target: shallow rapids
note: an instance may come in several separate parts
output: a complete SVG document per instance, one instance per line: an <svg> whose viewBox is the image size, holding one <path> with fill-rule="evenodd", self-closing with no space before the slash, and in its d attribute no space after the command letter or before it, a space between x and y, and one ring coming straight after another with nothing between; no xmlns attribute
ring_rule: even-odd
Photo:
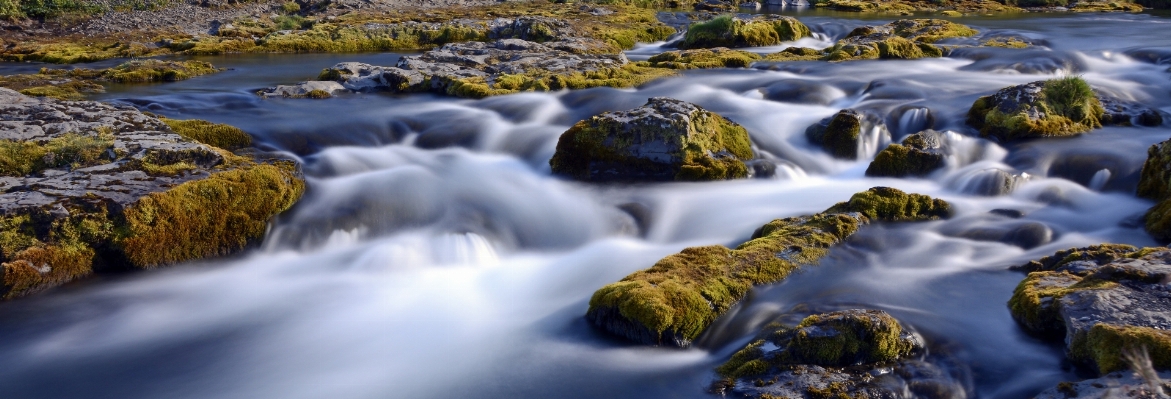
<svg viewBox="0 0 1171 399"><path fill-rule="evenodd" d="M248 55L201 58L231 71L168 84L113 86L102 98L175 118L194 118L235 125L252 134L262 148L300 158L310 187L301 202L275 222L265 243L236 258L197 262L156 271L98 279L0 305L0 391L11 397L216 398L517 398L704 398L715 368L774 317L857 307L884 309L923 334L933 354L949 359L954 380L973 398L1021 398L1077 377L1063 360L1062 348L1028 337L1014 323L1005 304L1022 275L1005 268L1070 247L1107 242L1154 246L1138 219L1152 204L1133 195L1148 146L1171 137L1171 122L1159 127L1108 127L1074 139L1042 140L1007 146L981 139L963 122L971 102L1002 87L1073 74L1114 95L1171 113L1171 34L1171 14L1053 14L1020 18L958 18L981 32L975 40L1014 35L1037 43L1033 49L960 48L949 58L897 61L758 63L755 69L692 71L636 89L596 89L463 100L421 95L356 94L325 100L260 100L254 90L314 78L321 69L345 60L392 66L396 54ZM818 212L872 186L891 186L948 200L958 212L951 221L867 227L820 264L775 285L760 287L687 350L635 347L598 333L582 319L592 292L689 245L738 244L771 219ZM577 121L605 111L635 108L656 95L695 103L746 126L761 155L776 165L775 174L745 181L623 185L582 184L550 176L548 163L560 134ZM863 175L871 158L887 144L928 127L944 133L950 154L945 169L922 179L867 178ZM837 160L805 141L805 128L847 107L883 115L886 128L869 132L859 161ZM886 22L814 13L797 16L819 34L801 45L825 47L859 25ZM665 49L662 43L641 46L630 57L647 57ZM22 72L26 65L2 64L0 73Z"/></svg>

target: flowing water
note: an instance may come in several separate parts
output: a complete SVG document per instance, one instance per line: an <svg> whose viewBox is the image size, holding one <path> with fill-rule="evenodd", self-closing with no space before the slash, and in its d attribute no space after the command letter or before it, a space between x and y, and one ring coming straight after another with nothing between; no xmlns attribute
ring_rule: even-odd
<svg viewBox="0 0 1171 399"><path fill-rule="evenodd" d="M277 220L263 245L234 258L196 262L156 271L97 279L0 305L0 390L5 397L182 398L515 398L703 398L713 370L771 319L856 306L887 310L925 335L934 353L949 359L954 377L971 397L1018 399L1078 376L1063 360L1060 346L1028 337L1015 325L1005 304L1022 275L1005 268L1064 248L1106 242L1154 245L1137 220L1152 203L1133 196L1147 146L1171 137L1171 127L1108 127L1078 138L1002 145L979 139L962 121L972 101L1006 86L1076 73L1109 93L1171 112L1171 18L1150 13L967 18L959 21L980 29L981 38L1018 34L1041 45L1032 49L964 49L949 58L908 61L800 62L740 70L693 71L635 89L596 89L467 100L421 95L357 94L326 100L262 100L251 93L262 87L305 80L339 60L391 65L396 54L223 56L206 59L231 71L169 84L114 86L102 98L175 118L197 118L236 125L251 133L263 149L287 153L303 161L309 189L300 204ZM892 186L949 200L958 213L949 221L867 227L823 262L778 284L756 288L747 300L703 335L694 349L680 350L632 346L597 332L582 319L592 291L688 246L741 243L760 225L774 218L814 213L872 186ZM577 121L601 112L634 108L657 95L694 102L746 126L762 155L778 165L774 176L743 181L621 185L582 184L552 177L547 163L560 134ZM869 158L885 144L927 127L944 132L951 152L947 169L921 179L864 178ZM804 128L848 106L885 116L887 128L870 131L861 161L837 161L805 142ZM813 11L799 16L819 34L803 44L825 47L855 26L885 22ZM663 50L659 43L630 52L633 59ZM9 74L29 66L6 64L0 70Z"/></svg>

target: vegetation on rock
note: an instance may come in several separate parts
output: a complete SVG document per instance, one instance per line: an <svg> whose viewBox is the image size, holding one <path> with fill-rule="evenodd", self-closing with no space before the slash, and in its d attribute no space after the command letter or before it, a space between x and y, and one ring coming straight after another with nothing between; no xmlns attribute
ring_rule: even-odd
<svg viewBox="0 0 1171 399"><path fill-rule="evenodd" d="M550 163L553 172L581 180L603 181L616 180L680 180L687 181L743 178L748 176L748 168L744 162L753 158L750 138L743 127L720 116L689 103L666 98L651 98L646 105L629 111L604 113L579 122L562 134Z"/></svg>
<svg viewBox="0 0 1171 399"><path fill-rule="evenodd" d="M858 141L861 134L863 116L857 111L850 109L843 109L833 116L809 127L805 133L806 137L810 142L823 148L836 158L845 159L856 159L858 155Z"/></svg>
<svg viewBox="0 0 1171 399"><path fill-rule="evenodd" d="M1158 240L1165 243L1171 241L1171 139L1151 146L1148 151L1148 158L1143 167L1137 191L1137 196L1157 201L1156 205L1149 210L1145 216L1145 226L1147 231Z"/></svg>
<svg viewBox="0 0 1171 399"><path fill-rule="evenodd" d="M217 124L202 120L180 120L165 118L161 118L173 131L183 137L216 147L232 151L251 146L252 142L251 137L239 128L225 124Z"/></svg>
<svg viewBox="0 0 1171 399"><path fill-rule="evenodd" d="M688 248L677 254L664 258L648 269L637 272L596 291L591 299L587 319L610 332L644 344L687 346L717 318L737 302L755 285L778 282L800 267L815 264L828 253L829 248L855 233L860 226L873 221L920 221L948 217L950 209L946 202L923 195L906 193L892 188L879 187L854 195L849 201L837 204L825 212L810 216L777 219L761 227L751 240L732 249L718 245Z"/></svg>
<svg viewBox="0 0 1171 399"><path fill-rule="evenodd" d="M1101 126L1101 119L1105 111L1090 85L1081 78L1072 76L1001 89L995 94L977 99L969 111L967 123L980 130L982 136L992 136L1004 141L1009 141L1029 138L1070 136L1080 134Z"/></svg>
<svg viewBox="0 0 1171 399"><path fill-rule="evenodd" d="M925 176L944 166L945 160L944 155L938 151L941 145L938 131L924 131L906 137L901 144L891 144L886 148L878 153L865 172L866 176L882 177Z"/></svg>
<svg viewBox="0 0 1171 399"><path fill-rule="evenodd" d="M68 69L55 69L43 68L36 74L0 76L0 87L16 90L26 95L40 97L49 97L64 100L81 100L88 94L105 92L101 82L129 83L138 83L172 81L177 81L222 71L209 63L195 60L179 61L147 60L132 60L111 68L97 70L84 68Z"/></svg>
<svg viewBox="0 0 1171 399"><path fill-rule="evenodd" d="M705 22L693 24L689 27L685 36L678 44L679 48L686 49L722 47L753 47L775 45L785 41L791 41L811 35L809 28L795 18L778 16L745 20L728 15L724 15Z"/></svg>

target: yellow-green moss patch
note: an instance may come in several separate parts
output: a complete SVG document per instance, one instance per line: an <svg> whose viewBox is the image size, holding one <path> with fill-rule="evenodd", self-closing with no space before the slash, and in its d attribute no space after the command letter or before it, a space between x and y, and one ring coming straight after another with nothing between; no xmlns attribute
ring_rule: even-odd
<svg viewBox="0 0 1171 399"><path fill-rule="evenodd" d="M786 41L791 41L811 35L809 28L795 18L787 17L773 17L760 19L744 20L728 15L723 15L706 22L693 24L689 27L685 36L678 46L683 49L723 47L753 47L774 45Z"/></svg>
<svg viewBox="0 0 1171 399"><path fill-rule="evenodd" d="M754 53L738 50L734 50L722 48L685 50L679 51L669 51L648 58L649 65L657 68L680 69L739 68L749 67L755 61L760 60L761 56Z"/></svg>
<svg viewBox="0 0 1171 399"><path fill-rule="evenodd" d="M115 140L108 134L83 135L71 133L45 142L0 140L0 175L13 176L23 176L39 172L46 169L64 167L78 168L101 164L111 161L104 155L111 150Z"/></svg>
<svg viewBox="0 0 1171 399"><path fill-rule="evenodd" d="M1078 363L1094 365L1100 374L1129 369L1128 363L1122 358L1125 350L1146 351L1154 368L1161 370L1171 369L1171 331L1157 329L1148 327L1120 326L1103 323L1099 323L1094 325L1084 337L1075 337L1070 348L1070 359Z"/></svg>
<svg viewBox="0 0 1171 399"><path fill-rule="evenodd" d="M165 118L161 118L173 131L185 138L232 151L242 148L251 146L252 140L248 134L236 127L225 124L217 124L202 120L180 120Z"/></svg>
<svg viewBox="0 0 1171 399"><path fill-rule="evenodd" d="M1089 84L1079 77L1071 76L1002 89L998 94L979 98L969 110L967 124L980 129L982 136L992 136L1007 141L1029 138L1070 136L1080 134L1101 126L1101 120L1105 111Z"/></svg>

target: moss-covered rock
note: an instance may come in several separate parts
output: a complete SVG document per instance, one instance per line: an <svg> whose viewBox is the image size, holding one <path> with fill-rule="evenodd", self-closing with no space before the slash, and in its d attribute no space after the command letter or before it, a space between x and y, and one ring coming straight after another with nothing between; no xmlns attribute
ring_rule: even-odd
<svg viewBox="0 0 1171 399"><path fill-rule="evenodd" d="M252 142L251 137L239 128L225 124L217 124L201 120L181 120L165 118L159 118L176 133L185 138L216 147L232 151L251 146Z"/></svg>
<svg viewBox="0 0 1171 399"><path fill-rule="evenodd" d="M235 252L263 237L269 218L291 207L305 189L296 165L289 160L263 163L193 140L204 140L236 148L248 145L250 138L236 128L199 121L163 121L137 111L94 102L62 102L28 97L0 88L0 118L9 128L0 133L0 168L8 177L0 181L0 296L7 299L30 294L96 273L146 268Z"/></svg>
<svg viewBox="0 0 1171 399"><path fill-rule="evenodd" d="M1164 282L1171 277L1171 251L1166 248L1137 248L1129 246L1109 244L1063 251L1018 268L1033 271L1016 288L1008 304L1013 316L1026 331L1043 337L1064 339L1069 359L1103 374L1126 368L1121 355L1124 350L1146 349L1151 355L1155 369L1171 370L1171 333L1166 329L1171 321L1171 294L1166 291Z"/></svg>
<svg viewBox="0 0 1171 399"><path fill-rule="evenodd" d="M673 51L669 51L653 56L648 59L649 66L658 68L681 69L679 70L694 69L723 68L747 68L754 62L761 59L760 55L749 52L719 47L720 48Z"/></svg>
<svg viewBox="0 0 1171 399"><path fill-rule="evenodd" d="M860 112L852 109L845 109L832 116L826 118L807 128L805 134L807 139L813 144L821 147L836 158L853 160L858 158L859 142L866 119Z"/></svg>
<svg viewBox="0 0 1171 399"><path fill-rule="evenodd" d="M685 181L733 179L749 177L749 170L745 162L753 158L750 138L743 127L718 115L686 102L662 97L649 99L646 105L629 111L603 113L577 123L561 136L550 164L554 173L585 181L658 181L681 180Z"/></svg>
<svg viewBox="0 0 1171 399"><path fill-rule="evenodd" d="M809 216L778 219L760 227L751 240L732 249L718 245L688 248L677 254L664 258L648 269L637 272L595 291L586 318L601 329L642 344L686 347L716 319L742 298L755 285L780 281L800 267L815 264L828 253L829 248L855 233L859 227L872 221L909 221L930 220L949 216L950 208L946 202L917 194L908 194L895 189L879 187L853 196L850 201L837 204L825 212Z"/></svg>
<svg viewBox="0 0 1171 399"><path fill-rule="evenodd" d="M745 20L729 15L723 15L706 22L693 24L688 29L684 37L678 44L678 48L687 49L724 47L753 47L775 45L785 41L791 41L811 35L809 28L795 18L784 16L766 16Z"/></svg>
<svg viewBox="0 0 1171 399"><path fill-rule="evenodd" d="M929 130L907 136L901 144L891 144L885 149L878 153L865 172L866 176L882 177L925 176L945 165L945 155L941 152L942 146L942 140L939 132Z"/></svg>
<svg viewBox="0 0 1171 399"><path fill-rule="evenodd" d="M1151 146L1148 151L1148 158L1143 167L1137 193L1139 197L1155 200L1157 204L1149 210L1145 217L1146 230L1154 237L1164 243L1171 242L1171 139Z"/></svg>
<svg viewBox="0 0 1171 399"><path fill-rule="evenodd" d="M1101 120L1105 111L1090 85L1079 77L1067 77L1044 81L1040 81L1002 89L995 94L977 99L969 111L967 123L980 130L982 136L993 137L1005 142L1031 138L1074 136L1102 126Z"/></svg>

